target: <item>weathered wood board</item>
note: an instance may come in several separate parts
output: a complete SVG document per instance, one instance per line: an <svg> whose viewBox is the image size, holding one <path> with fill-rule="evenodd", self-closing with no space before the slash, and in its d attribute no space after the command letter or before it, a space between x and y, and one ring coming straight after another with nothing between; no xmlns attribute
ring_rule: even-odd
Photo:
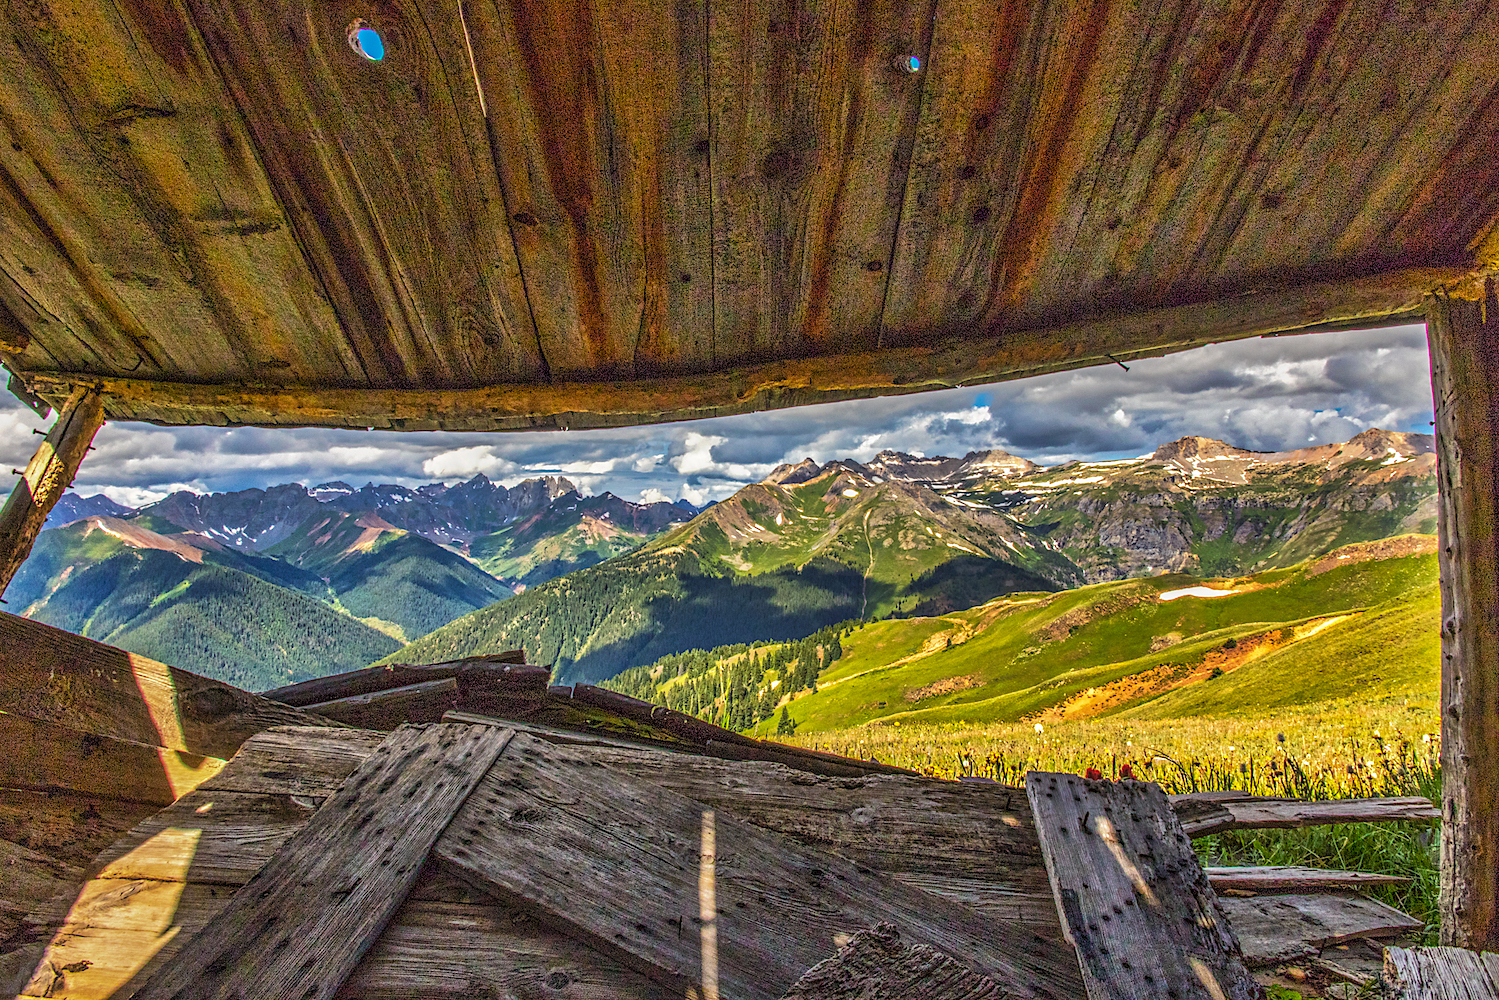
<svg viewBox="0 0 1499 1000"><path fill-rule="evenodd" d="M1382 978L1392 1000L1499 1000L1499 954L1448 947L1408 949L1392 947L1386 949L1385 968Z"/></svg>
<svg viewBox="0 0 1499 1000"><path fill-rule="evenodd" d="M1494 379L1499 376L1499 298L1491 279L1465 298L1433 297L1428 317L1438 456L1438 513L1440 585L1442 606L1442 710L1445 723L1441 753L1444 823L1441 851L1441 944L1499 952L1499 769L1491 763L1499 758L1499 680L1493 667L1499 655L1499 553L1494 534L1499 512L1499 451L1494 430L1499 411Z"/></svg>
<svg viewBox="0 0 1499 1000"><path fill-rule="evenodd" d="M459 699L459 683L453 676L416 683L393 689L359 694L306 706L306 710L331 720L370 729L393 730L404 723L425 723L438 722L446 712L454 708Z"/></svg>
<svg viewBox="0 0 1499 1000"><path fill-rule="evenodd" d="M600 748L589 750L589 757L760 826L833 851L923 890L942 895L1006 919L1022 921L1041 933L1060 934L1057 916L1029 809L1021 791L1002 786L948 782L929 778L883 775L848 778L817 777L773 763L737 763L704 758L678 759L652 753Z"/></svg>
<svg viewBox="0 0 1499 1000"><path fill-rule="evenodd" d="M233 900L136 994L144 1000L188 997L300 996L307 1000L332 997L404 900L434 842L510 739L510 734L489 727L403 727L386 739Z"/></svg>
<svg viewBox="0 0 1499 1000"><path fill-rule="evenodd" d="M991 979L977 974L942 953L925 945L904 946L894 925L885 924L854 934L835 956L813 967L784 995L783 1000L864 1000L917 997L927 1000L1001 1000L1010 995Z"/></svg>
<svg viewBox="0 0 1499 1000"><path fill-rule="evenodd" d="M4 591L30 553L34 543L53 507L71 485L96 433L104 421L103 401L98 391L79 387L58 409L57 419L42 441L0 510L0 594Z"/></svg>
<svg viewBox="0 0 1499 1000"><path fill-rule="evenodd" d="M9 613L0 613L0 703L6 711L85 732L226 760L253 734L276 725L328 725L328 721L227 685Z"/></svg>
<svg viewBox="0 0 1499 1000"><path fill-rule="evenodd" d="M1219 800L1179 799L1173 806L1187 834L1193 838L1235 829L1286 828L1361 822L1426 821L1440 819L1440 811L1426 797L1407 797L1309 801L1252 797Z"/></svg>
<svg viewBox="0 0 1499 1000"><path fill-rule="evenodd" d="M1336 893L1266 895L1244 898L1226 897L1219 901L1242 945L1246 961L1257 967L1305 957L1327 946L1364 937L1390 937L1421 930L1424 926L1421 922L1385 904L1353 894Z"/></svg>
<svg viewBox="0 0 1499 1000"><path fill-rule="evenodd" d="M1029 772L1025 786L1036 821L1036 830L1067 938L1076 947L1090 1000L1123 1000L1158 995L1168 987L1185 1000L1258 1000L1262 991L1245 968L1236 936L1162 791L1154 783L1094 781L1070 774Z"/></svg>
<svg viewBox="0 0 1499 1000"><path fill-rule="evenodd" d="M974 970L1005 982L1016 996L1075 996L1079 984L1071 951L1016 924L993 919L890 880L831 854L820 853L660 787L597 764L590 755L518 734L435 847L436 856L478 883L524 900L545 919L676 989L694 988L742 998L777 998L809 968L829 955L835 937L886 921L898 926L905 941L936 946Z"/></svg>
<svg viewBox="0 0 1499 1000"><path fill-rule="evenodd" d="M523 649L444 663L422 665L392 664L365 668L325 676L262 692L261 696L281 703L304 708L313 704L400 687L410 684L457 675L465 669L495 667L524 686L538 683L544 691L546 677L551 672L546 668L525 665Z"/></svg>
<svg viewBox="0 0 1499 1000"><path fill-rule="evenodd" d="M1229 891L1257 893L1290 890L1303 892L1320 889L1353 889L1372 886L1407 884L1411 881L1409 877L1375 873L1326 870L1294 866L1250 866L1236 867L1206 866L1204 870L1213 889L1220 894Z"/></svg>
<svg viewBox="0 0 1499 1000"><path fill-rule="evenodd" d="M161 806L169 804L218 772L224 760L82 732L63 726L0 711L0 787L46 791L59 790L81 795L106 797Z"/></svg>

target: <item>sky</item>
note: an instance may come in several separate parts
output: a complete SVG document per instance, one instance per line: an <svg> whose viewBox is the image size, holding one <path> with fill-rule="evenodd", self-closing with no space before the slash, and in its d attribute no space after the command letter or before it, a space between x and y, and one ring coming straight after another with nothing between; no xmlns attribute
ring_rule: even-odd
<svg viewBox="0 0 1499 1000"><path fill-rule="evenodd" d="M1432 400L1424 325L1377 330L1276 337L1234 342L1120 366L1104 366L990 385L633 428L567 432L471 433L189 427L165 428L127 422L106 424L74 483L81 495L103 493L125 506L140 506L180 489L219 492L289 483L416 484L467 480L480 473L507 486L538 475L565 475L585 493L611 492L631 502L686 499L697 505L724 498L786 461L869 460L885 448L928 457L999 448L1044 465L1139 456L1182 436L1199 434L1252 450L1282 450L1347 439L1368 428L1431 433ZM30 432L50 426L8 394L0 393L0 490L9 491L40 440Z"/></svg>

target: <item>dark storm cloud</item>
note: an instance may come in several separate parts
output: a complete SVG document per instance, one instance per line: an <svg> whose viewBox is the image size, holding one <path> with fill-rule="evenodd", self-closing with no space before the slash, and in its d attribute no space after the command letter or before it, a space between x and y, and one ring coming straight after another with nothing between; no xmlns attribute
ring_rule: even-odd
<svg viewBox="0 0 1499 1000"><path fill-rule="evenodd" d="M83 493L105 490L123 502L138 504L175 488L226 490L288 482L452 482L481 473L504 483L544 474L565 475L587 491L609 490L627 498L718 500L785 461L869 458L886 448L931 455L1001 448L1042 463L1134 456L1183 435L1204 435L1256 450L1279 450L1346 438L1370 427L1429 432L1431 401L1424 329L1407 328L1250 340L1116 366L1104 366L1007 383L640 428L517 434L480 434L152 427L114 423L102 430L78 480ZM29 432L46 425L8 396L0 406L0 460L4 471L24 465L39 439Z"/></svg>

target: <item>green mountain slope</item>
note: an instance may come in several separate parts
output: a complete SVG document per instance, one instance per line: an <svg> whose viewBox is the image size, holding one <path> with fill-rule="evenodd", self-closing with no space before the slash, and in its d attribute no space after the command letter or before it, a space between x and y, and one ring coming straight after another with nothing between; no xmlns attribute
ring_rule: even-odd
<svg viewBox="0 0 1499 1000"><path fill-rule="evenodd" d="M356 515L327 510L307 520L282 541L264 551L266 556L320 576L334 596L336 606L403 642L510 595L511 590L467 560L422 537L394 527L373 512Z"/></svg>
<svg viewBox="0 0 1499 1000"><path fill-rule="evenodd" d="M198 538L208 551L138 528L117 528L133 545L91 519L42 533L30 558L8 589L10 604L28 617L254 691L353 668L398 648L398 642L338 612L317 599L266 579L271 569L310 588L322 584L317 578L270 560L248 558Z"/></svg>
<svg viewBox="0 0 1499 1000"><path fill-rule="evenodd" d="M690 519L691 514L667 503L631 504L609 493L585 498L575 492L559 497L536 514L470 541L467 554L484 570L521 590L634 550L672 524Z"/></svg>
<svg viewBox="0 0 1499 1000"><path fill-rule="evenodd" d="M750 725L786 714L779 731L816 732L866 724L1045 722L1113 715L1159 719L1272 710L1377 690L1383 694L1429 691L1436 683L1439 662L1434 542L1429 536L1409 536L1345 548L1287 569L1208 583L1181 575L1094 585L1055 594L1013 594L957 614L849 625L810 653L793 653L796 644L738 646L680 654L626 672L606 683L613 689L707 718ZM786 666L802 658L823 668L804 677Z"/></svg>

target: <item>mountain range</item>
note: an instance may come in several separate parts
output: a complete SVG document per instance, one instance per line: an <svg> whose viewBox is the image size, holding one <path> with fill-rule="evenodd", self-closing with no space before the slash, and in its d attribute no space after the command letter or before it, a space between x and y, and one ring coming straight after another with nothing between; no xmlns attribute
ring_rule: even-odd
<svg viewBox="0 0 1499 1000"><path fill-rule="evenodd" d="M546 476L507 488L480 476L455 486L431 484L414 489L394 485L296 484L208 495L182 491L135 511L100 496L64 495L7 593L9 606L30 617L249 688L269 687L335 671L357 668L452 620L539 582L637 546L669 524L684 522L698 511L688 503L631 504L609 494L583 498L569 480Z"/></svg>
<svg viewBox="0 0 1499 1000"><path fill-rule="evenodd" d="M883 452L867 462L808 460L778 467L769 476L630 552L530 588L525 593L457 619L401 650L398 658L416 663L524 645L535 662L552 663L558 682L596 681L674 653L742 642L799 638L841 620L948 614L1014 591L1050 591L1161 573L1232 575L1285 567L1346 544L1436 529L1435 455L1431 436L1370 429L1347 442L1281 453L1252 452L1207 438L1183 438L1138 459L1042 467L1003 452L974 453L958 459Z"/></svg>

